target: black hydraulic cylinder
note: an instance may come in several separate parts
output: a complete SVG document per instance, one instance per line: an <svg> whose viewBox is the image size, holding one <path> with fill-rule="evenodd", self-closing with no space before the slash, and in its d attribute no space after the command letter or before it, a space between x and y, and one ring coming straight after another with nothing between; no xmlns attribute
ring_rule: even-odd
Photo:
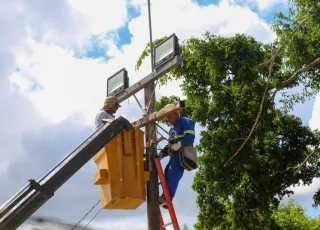
<svg viewBox="0 0 320 230"><path fill-rule="evenodd" d="M120 117L106 123L96 131L72 152L43 177L37 182L35 180L29 179L29 183L5 204L0 209L0 230L15 230L45 203L49 199L53 196L54 192L61 186L92 158L95 154L116 136L125 129L130 129L132 127L129 121L122 117Z"/></svg>

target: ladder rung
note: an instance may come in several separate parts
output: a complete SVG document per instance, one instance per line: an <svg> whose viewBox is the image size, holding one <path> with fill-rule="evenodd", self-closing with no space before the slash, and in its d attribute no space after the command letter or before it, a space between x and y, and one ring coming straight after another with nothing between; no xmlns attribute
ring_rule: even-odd
<svg viewBox="0 0 320 230"><path fill-rule="evenodd" d="M169 223L163 225L162 227L166 227L173 224L173 222L169 222Z"/></svg>
<svg viewBox="0 0 320 230"><path fill-rule="evenodd" d="M167 205L167 203L165 202L159 205L162 206Z"/></svg>

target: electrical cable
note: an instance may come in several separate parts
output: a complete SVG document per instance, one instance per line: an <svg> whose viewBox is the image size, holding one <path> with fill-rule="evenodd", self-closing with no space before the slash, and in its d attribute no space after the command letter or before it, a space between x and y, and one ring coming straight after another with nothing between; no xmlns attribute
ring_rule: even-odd
<svg viewBox="0 0 320 230"><path fill-rule="evenodd" d="M75 229L86 217L87 215L91 213L96 206L102 201L100 199L89 211L85 214L83 218L79 221L78 222L75 226L71 228L71 230Z"/></svg>
<svg viewBox="0 0 320 230"><path fill-rule="evenodd" d="M104 209L102 207L93 217L87 224L83 229L84 230L85 230L88 225L93 221L100 212L100 211Z"/></svg>

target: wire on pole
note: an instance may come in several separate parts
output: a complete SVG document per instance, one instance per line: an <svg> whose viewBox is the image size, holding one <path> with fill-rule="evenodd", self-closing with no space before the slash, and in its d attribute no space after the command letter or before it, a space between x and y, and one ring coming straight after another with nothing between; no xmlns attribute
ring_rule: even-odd
<svg viewBox="0 0 320 230"><path fill-rule="evenodd" d="M102 207L93 217L86 225L86 226L82 229L85 230L88 225L92 222L101 211L102 210L104 209Z"/></svg>
<svg viewBox="0 0 320 230"><path fill-rule="evenodd" d="M71 230L75 229L86 217L87 215L91 213L96 206L102 201L100 199L89 211L85 214L83 218L79 221L78 222L75 226L71 228Z"/></svg>

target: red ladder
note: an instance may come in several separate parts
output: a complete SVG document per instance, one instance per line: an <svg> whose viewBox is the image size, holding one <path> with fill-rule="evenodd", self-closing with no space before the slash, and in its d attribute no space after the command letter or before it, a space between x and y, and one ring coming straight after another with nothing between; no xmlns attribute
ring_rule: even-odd
<svg viewBox="0 0 320 230"><path fill-rule="evenodd" d="M165 230L167 226L172 225L174 230L180 230L180 229L173 205L172 201L171 200L171 196L168 187L162 167L160 162L160 158L154 158L155 163L158 174L160 179L160 183L162 186L163 191L166 202L165 205L167 205L169 212L171 220L171 222L164 224L162 215L160 210L159 209L160 217L160 228L161 230Z"/></svg>

